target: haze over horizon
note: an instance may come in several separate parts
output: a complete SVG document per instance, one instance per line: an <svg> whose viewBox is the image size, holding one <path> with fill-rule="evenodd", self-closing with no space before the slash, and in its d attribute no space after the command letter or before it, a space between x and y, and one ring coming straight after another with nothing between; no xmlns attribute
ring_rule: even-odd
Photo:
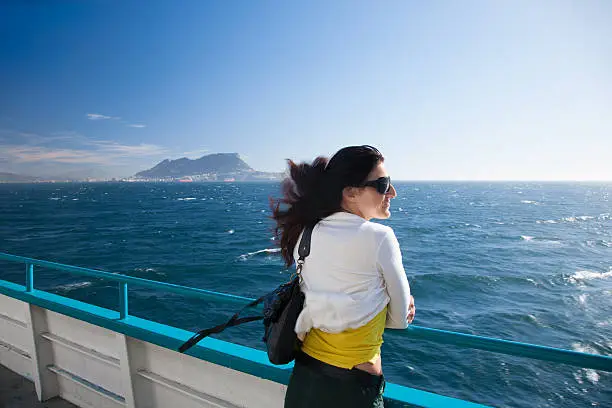
<svg viewBox="0 0 612 408"><path fill-rule="evenodd" d="M612 180L612 3L605 0L516 2L391 1L384 3L352 1L294 3L185 1L180 7L168 2L93 2L6 2L0 5L0 25L5 41L0 53L0 171L39 176L77 174L86 177L129 177L166 159L197 158L209 153L237 152L256 171L284 172L286 159L311 160L350 144L373 144L384 153L389 174L396 180Z"/></svg>

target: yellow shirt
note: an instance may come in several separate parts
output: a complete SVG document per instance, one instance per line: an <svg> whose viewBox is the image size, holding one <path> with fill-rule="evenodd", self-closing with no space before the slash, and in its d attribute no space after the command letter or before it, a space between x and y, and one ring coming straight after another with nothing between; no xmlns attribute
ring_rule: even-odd
<svg viewBox="0 0 612 408"><path fill-rule="evenodd" d="M386 323L387 307L384 309L365 325L355 329L348 329L339 333L327 333L317 329L311 329L306 336L302 345L302 351L312 357L331 365L343 368L350 369L359 364L366 362L374 362L380 355L380 351L383 341L382 337Z"/></svg>

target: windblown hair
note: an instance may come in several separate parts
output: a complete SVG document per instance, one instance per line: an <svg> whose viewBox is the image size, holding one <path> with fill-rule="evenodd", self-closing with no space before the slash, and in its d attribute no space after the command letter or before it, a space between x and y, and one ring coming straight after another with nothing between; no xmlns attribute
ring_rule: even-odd
<svg viewBox="0 0 612 408"><path fill-rule="evenodd" d="M380 152L373 147L365 145L346 147L338 151L330 160L322 156L318 157L310 164L303 162L298 164L288 159L289 176L283 180L281 187L282 199L271 199L272 218L276 221L275 236L281 247L281 254L288 268L295 262L293 253L299 236L304 228L315 224L322 219L334 213L342 210L343 189L349 186L358 187L364 183L370 173L384 158Z"/></svg>

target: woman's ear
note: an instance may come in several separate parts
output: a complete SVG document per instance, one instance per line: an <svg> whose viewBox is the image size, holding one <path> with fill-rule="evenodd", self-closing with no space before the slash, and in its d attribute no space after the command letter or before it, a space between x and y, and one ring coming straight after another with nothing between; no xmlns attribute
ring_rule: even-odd
<svg viewBox="0 0 612 408"><path fill-rule="evenodd" d="M357 198L359 191L359 189L355 187L348 186L343 189L342 193L344 200L351 202L355 200Z"/></svg>

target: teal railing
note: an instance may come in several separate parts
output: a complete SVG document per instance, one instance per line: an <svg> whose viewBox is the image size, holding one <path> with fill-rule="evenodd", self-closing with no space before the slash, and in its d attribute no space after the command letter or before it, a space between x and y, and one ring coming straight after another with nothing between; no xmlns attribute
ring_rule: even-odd
<svg viewBox="0 0 612 408"><path fill-rule="evenodd" d="M612 372L612 356L598 355L538 345L468 334L411 325L406 330L394 332L414 339L419 339L466 348L475 349L538 360L547 361L604 371ZM29 258L4 253L0 253L0 259L15 262L24 263L26 267L26 292L32 292L34 288L34 265L38 266L113 281L118 283L118 299L120 320L129 316L128 295L128 285L130 284L162 290L183 295L207 300L228 302L243 306L254 300L249 298L211 291L112 273Z"/></svg>

